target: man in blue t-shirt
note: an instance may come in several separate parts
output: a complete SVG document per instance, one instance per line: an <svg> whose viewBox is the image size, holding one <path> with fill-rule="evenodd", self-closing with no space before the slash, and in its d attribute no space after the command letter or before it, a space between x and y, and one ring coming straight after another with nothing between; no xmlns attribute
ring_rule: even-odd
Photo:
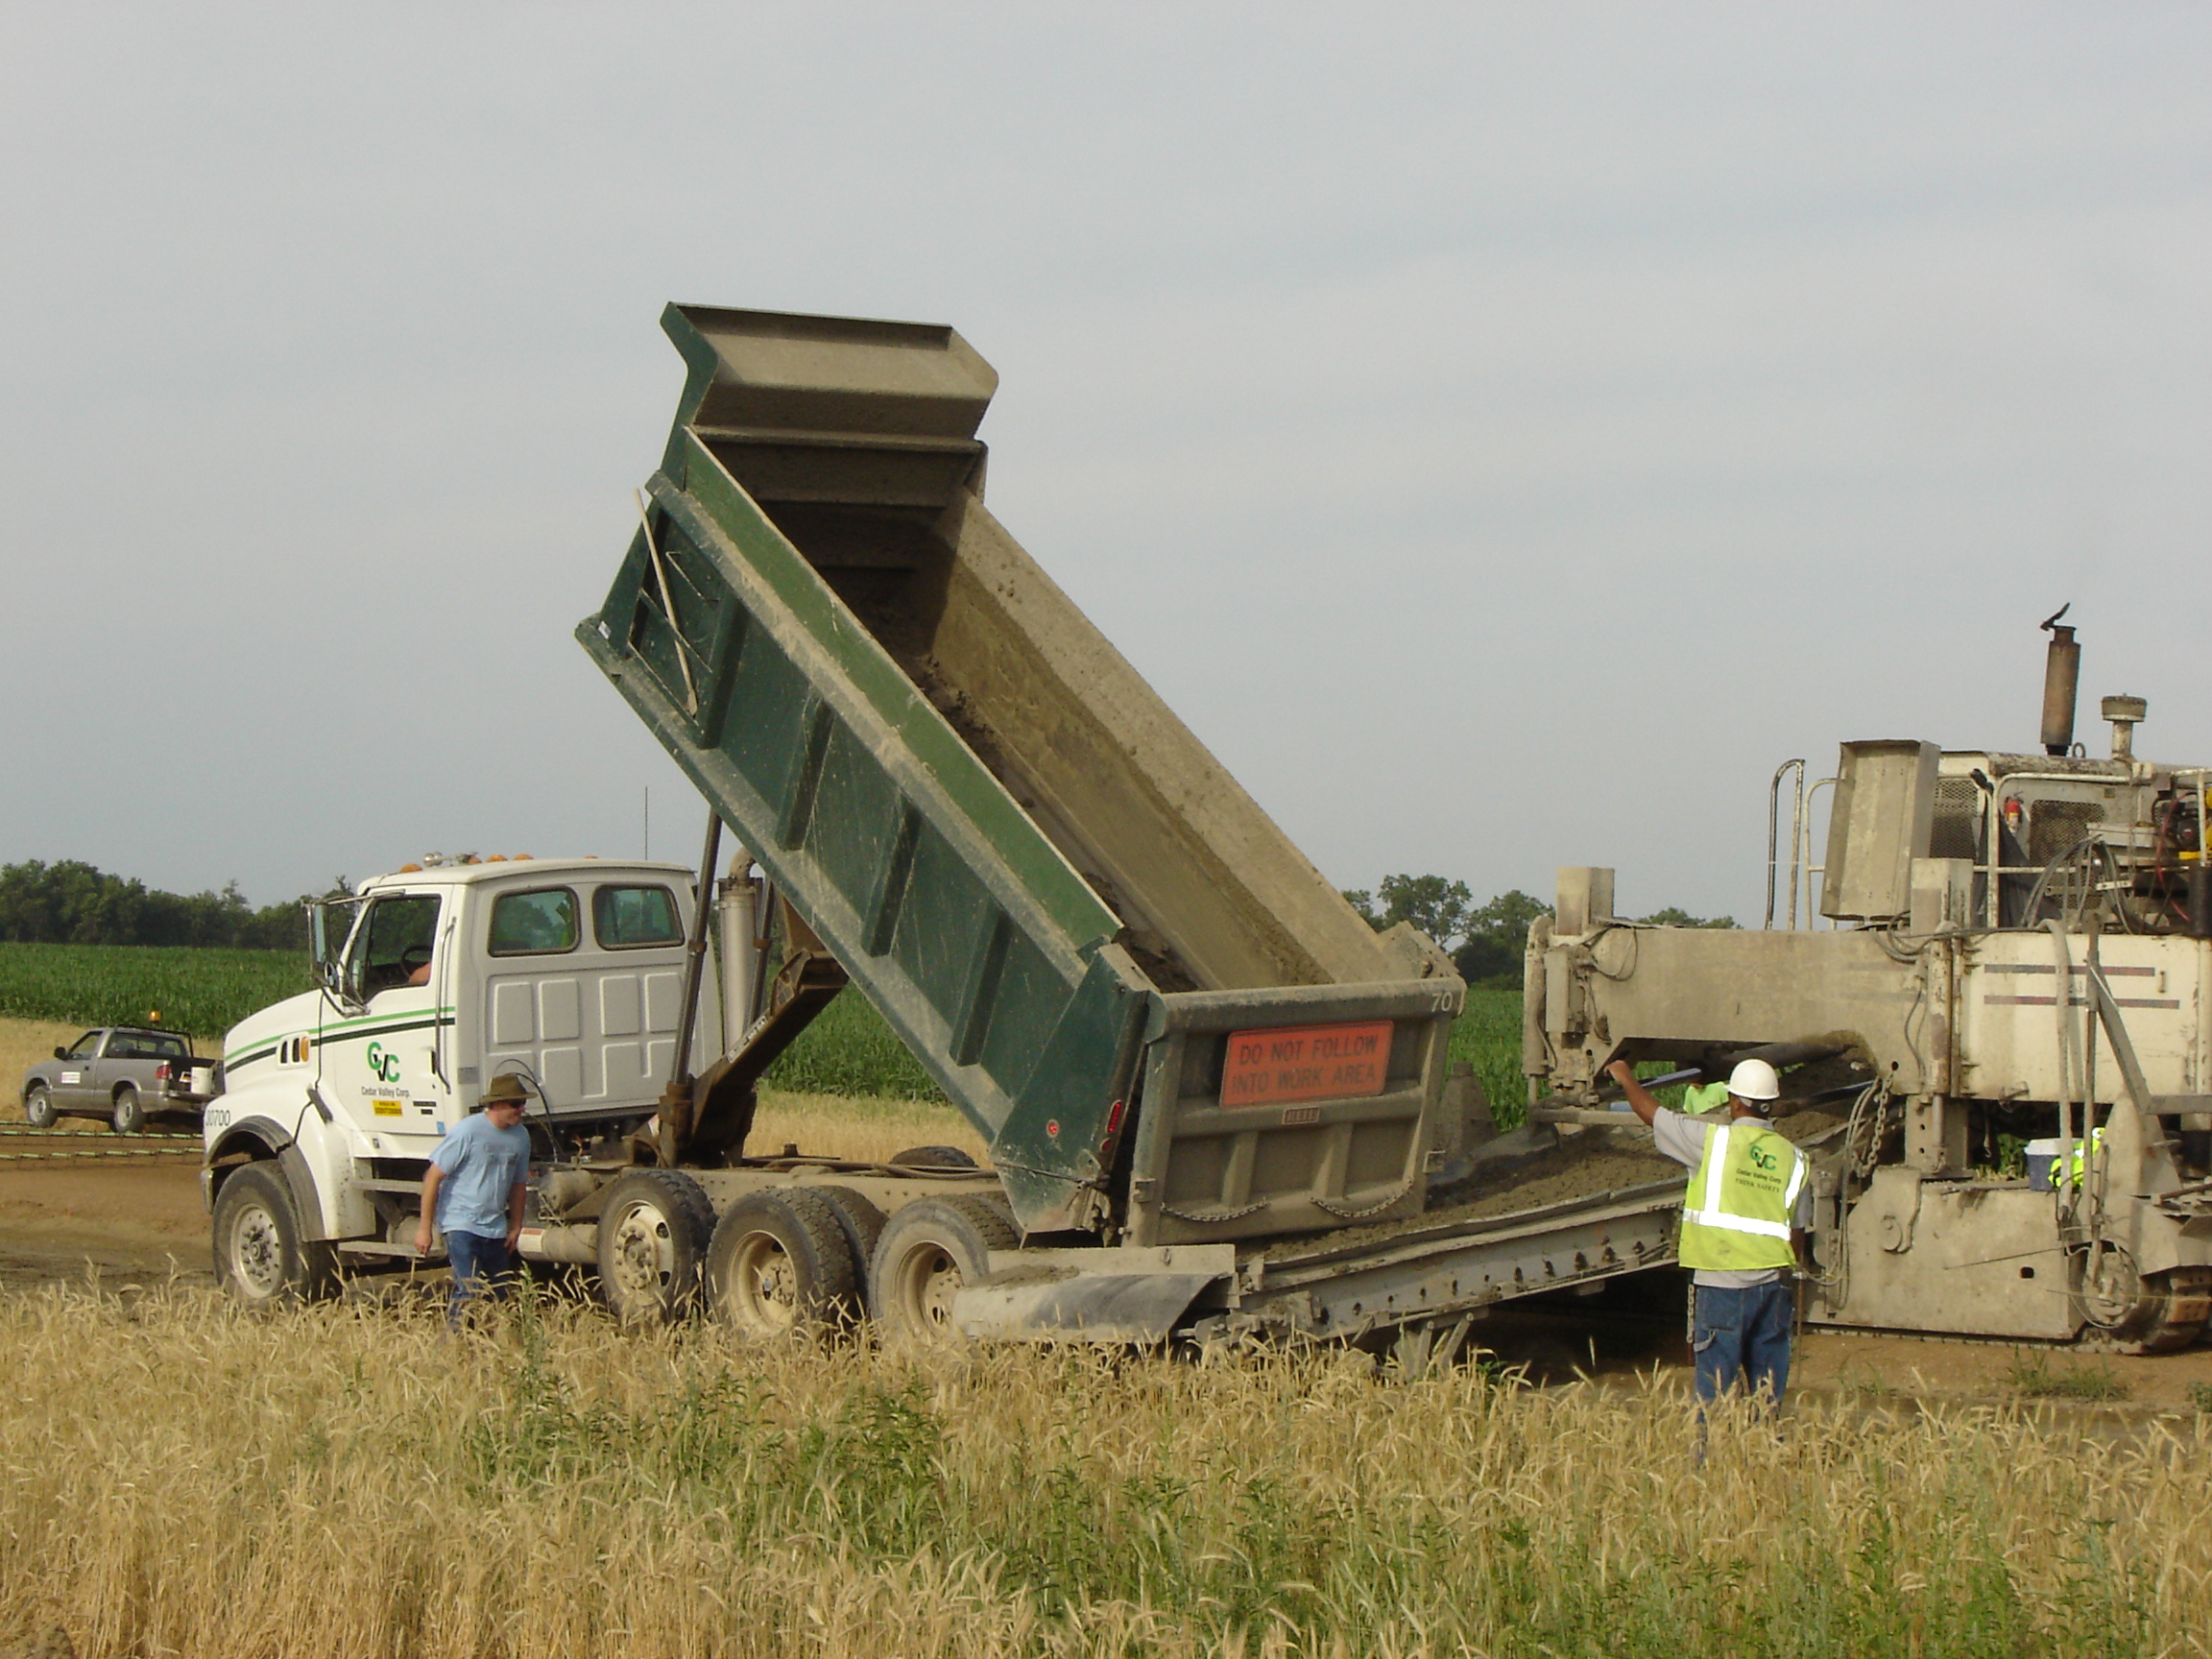
<svg viewBox="0 0 2212 1659"><path fill-rule="evenodd" d="M496 1076L480 1101L482 1112L467 1119L442 1141L423 1178L417 1247L421 1256L430 1254L434 1220L445 1242L454 1280L447 1322L457 1325L469 1301L493 1292L506 1276L522 1224L529 1159L529 1136L519 1125L527 1096L521 1081L512 1073Z"/></svg>

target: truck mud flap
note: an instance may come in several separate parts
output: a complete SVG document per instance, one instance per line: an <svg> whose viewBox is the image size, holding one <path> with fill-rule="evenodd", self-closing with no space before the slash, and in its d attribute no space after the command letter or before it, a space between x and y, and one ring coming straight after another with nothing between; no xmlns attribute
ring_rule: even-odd
<svg viewBox="0 0 2212 1659"><path fill-rule="evenodd" d="M990 1275L955 1293L951 1319L971 1338L994 1340L1076 1340L1109 1344L1141 1344L1166 1341L1207 1287L1230 1277L1237 1263L1233 1245L1210 1245L992 1252Z"/></svg>

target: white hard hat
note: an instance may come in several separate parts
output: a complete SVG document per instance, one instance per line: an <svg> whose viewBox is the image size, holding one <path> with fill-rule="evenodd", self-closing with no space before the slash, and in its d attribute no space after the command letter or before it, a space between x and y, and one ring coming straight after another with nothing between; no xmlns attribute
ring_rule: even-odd
<svg viewBox="0 0 2212 1659"><path fill-rule="evenodd" d="M1746 1101L1758 1103L1771 1101L1779 1096L1779 1077L1773 1066L1765 1060L1752 1058L1740 1061L1731 1071L1727 1086L1729 1094Z"/></svg>

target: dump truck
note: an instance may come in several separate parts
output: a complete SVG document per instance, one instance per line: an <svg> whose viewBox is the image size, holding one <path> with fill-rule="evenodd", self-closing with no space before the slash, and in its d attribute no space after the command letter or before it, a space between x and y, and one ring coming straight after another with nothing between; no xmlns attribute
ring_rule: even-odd
<svg viewBox="0 0 2212 1659"><path fill-rule="evenodd" d="M865 1316L886 1334L1079 1335L1111 1342L1282 1334L1455 1343L1491 1303L1669 1262L1679 1178L1516 1203L1483 1187L1486 1113L1447 1052L1465 990L1437 946L1411 928L1371 929L986 509L980 422L997 385L993 369L949 326L672 305L661 319L687 368L677 418L607 597L575 637L704 797L708 829L696 872L546 860L402 872L317 915L319 991L228 1040L229 1097L208 1116L206 1183L223 1279L250 1299L325 1291L338 1271L411 1265L411 1183L470 1088L514 1070L536 1093L527 1257L586 1267L624 1316L677 1318L696 1306L755 1334ZM847 987L870 1000L990 1149L985 1168L933 1147L876 1165L752 1143L758 1081L810 1020ZM653 888L657 932L613 950L591 932L599 894ZM384 998L409 1001L400 1062L427 1093L359 1072ZM546 909L532 949L501 947L502 905ZM296 1056L264 1071L265 1103L238 1097L259 1052Z"/></svg>
<svg viewBox="0 0 2212 1659"><path fill-rule="evenodd" d="M1541 1119L1598 1109L1604 1069L1617 1058L1718 1077L1731 1059L1759 1051L1788 1066L1782 1114L1834 1119L1811 1138L1818 1218L1806 1317L1819 1325L2168 1351L2198 1341L2212 1311L2212 907L2204 846L2207 768L2147 761L2133 752L2143 698L2104 698L2110 752L2092 757L2073 737L2081 646L2060 610L2049 629L2040 751L1945 750L1921 739L1844 742L1834 776L1810 781L1802 759L1777 768L1768 803L1766 926L1739 930L1645 926L1613 915L1613 869L1563 869L1553 913L1531 928L1527 956L1523 1061ZM1815 827L1824 806L1828 827L1815 862Z"/></svg>

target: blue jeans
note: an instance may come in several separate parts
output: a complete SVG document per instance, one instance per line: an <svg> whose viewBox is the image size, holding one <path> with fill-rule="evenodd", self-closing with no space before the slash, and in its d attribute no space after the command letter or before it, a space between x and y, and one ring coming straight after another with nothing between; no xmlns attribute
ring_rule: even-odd
<svg viewBox="0 0 2212 1659"><path fill-rule="evenodd" d="M1712 1402L1741 1378L1751 1392L1766 1389L1773 1403L1779 1404L1788 1381L1795 1297L1793 1286L1788 1280L1742 1288L1695 1286L1693 1334L1695 1393L1701 1404Z"/></svg>
<svg viewBox="0 0 2212 1659"><path fill-rule="evenodd" d="M481 1299L495 1299L500 1295L511 1265L504 1234L496 1237L454 1231L444 1234L452 1272L452 1288L448 1310L448 1326L457 1328L469 1302Z"/></svg>

